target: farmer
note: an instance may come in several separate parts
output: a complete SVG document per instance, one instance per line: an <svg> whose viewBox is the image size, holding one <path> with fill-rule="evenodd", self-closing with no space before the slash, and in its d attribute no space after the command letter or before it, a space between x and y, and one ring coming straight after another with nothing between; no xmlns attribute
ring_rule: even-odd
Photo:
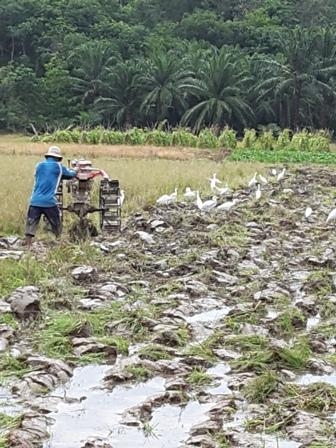
<svg viewBox="0 0 336 448"><path fill-rule="evenodd" d="M62 158L60 148L56 146L51 146L45 156L45 161L40 162L36 167L35 174L35 182L27 215L24 245L30 248L38 226L41 216L44 215L50 224L52 232L58 237L61 235L61 224L60 211L57 202L56 194L59 184L62 179L70 179L76 176L78 169L69 169L61 164Z"/></svg>

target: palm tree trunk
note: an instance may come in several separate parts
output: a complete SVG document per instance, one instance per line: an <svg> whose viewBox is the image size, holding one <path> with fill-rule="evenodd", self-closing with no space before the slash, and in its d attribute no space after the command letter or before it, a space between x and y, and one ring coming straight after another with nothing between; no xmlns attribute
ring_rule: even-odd
<svg viewBox="0 0 336 448"><path fill-rule="evenodd" d="M294 92L293 97L292 124L292 129L297 132L300 122L300 114L301 92L301 83L297 76L296 72L294 75Z"/></svg>
<svg viewBox="0 0 336 448"><path fill-rule="evenodd" d="M128 108L125 113L125 123L124 125L126 130L129 129L131 129L132 125L132 114L130 110Z"/></svg>

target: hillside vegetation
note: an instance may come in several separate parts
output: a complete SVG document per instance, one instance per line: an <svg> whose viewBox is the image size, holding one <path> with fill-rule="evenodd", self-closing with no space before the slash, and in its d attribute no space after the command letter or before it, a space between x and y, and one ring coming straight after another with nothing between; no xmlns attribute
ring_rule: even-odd
<svg viewBox="0 0 336 448"><path fill-rule="evenodd" d="M336 126L334 115L336 83L336 3L332 0L147 0L2 0L0 4L0 130L23 130L52 131L70 126L94 127L99 125L121 129L132 127L152 127L161 122L167 127L186 126L197 131L208 125L220 129L227 125L240 132L246 127L301 128L334 130Z"/></svg>

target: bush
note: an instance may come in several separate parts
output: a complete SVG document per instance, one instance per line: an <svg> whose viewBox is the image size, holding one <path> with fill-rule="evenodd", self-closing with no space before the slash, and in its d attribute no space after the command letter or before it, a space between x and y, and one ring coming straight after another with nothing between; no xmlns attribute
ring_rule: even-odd
<svg viewBox="0 0 336 448"><path fill-rule="evenodd" d="M70 130L59 130L51 134L47 133L41 136L33 136L33 141L67 143L123 145L121 144L134 145L175 146L204 148L213 149L225 147L235 151L244 150L253 150L271 152L286 151L299 152L314 152L318 153L330 151L331 137L325 130L313 133L306 130L296 133L291 137L290 129L283 129L276 139L272 130L265 130L259 136L255 129L245 129L243 139L238 142L235 130L226 127L218 136L211 128L204 129L197 135L186 129L182 128L175 129L171 132L159 128L155 129L144 129L135 127L126 131L108 130L100 127L89 130L74 129Z"/></svg>
<svg viewBox="0 0 336 448"><path fill-rule="evenodd" d="M257 141L257 135L255 130L253 129L245 129L244 132L244 136L242 141L240 142L239 147L244 148L254 148Z"/></svg>
<svg viewBox="0 0 336 448"><path fill-rule="evenodd" d="M198 145L196 145L200 148L218 148L219 144L219 140L217 136L214 134L212 130L208 129L204 129L199 133L198 138Z"/></svg>
<svg viewBox="0 0 336 448"><path fill-rule="evenodd" d="M218 138L219 146L226 148L233 149L235 149L237 145L237 139L236 132L232 129L226 127L219 136Z"/></svg>
<svg viewBox="0 0 336 448"><path fill-rule="evenodd" d="M174 146L193 147L197 147L198 139L198 137L194 134L182 128L178 128L178 129L173 131L172 134L172 145Z"/></svg>

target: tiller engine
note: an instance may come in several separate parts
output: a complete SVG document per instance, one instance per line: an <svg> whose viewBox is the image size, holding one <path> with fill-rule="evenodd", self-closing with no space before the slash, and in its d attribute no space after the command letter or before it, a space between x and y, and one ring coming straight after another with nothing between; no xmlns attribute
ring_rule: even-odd
<svg viewBox="0 0 336 448"><path fill-rule="evenodd" d="M103 170L92 167L91 161L85 160L75 160L68 164L70 167L79 169L76 177L70 180L65 181L69 198L68 204L64 205L64 194L63 182L60 183L57 195L59 206L63 216L63 211L67 211L78 216L79 220L74 225L71 232L78 238L84 239L90 236L97 236L97 229L88 218L88 215L97 212L99 213L99 220L100 228L103 233L111 233L115 231L119 231L121 226L121 213L122 197L118 180L110 180L106 172ZM92 205L92 195L95 179L100 177L99 188L98 206Z"/></svg>

